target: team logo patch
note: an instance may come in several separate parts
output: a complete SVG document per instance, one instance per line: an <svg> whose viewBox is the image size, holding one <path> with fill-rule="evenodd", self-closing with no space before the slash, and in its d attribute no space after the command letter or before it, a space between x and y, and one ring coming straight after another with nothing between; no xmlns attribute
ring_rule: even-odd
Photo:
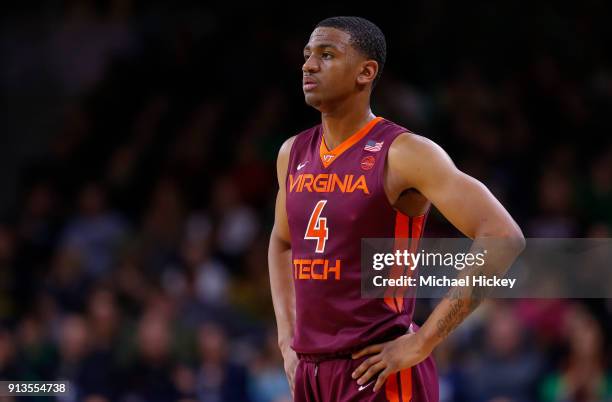
<svg viewBox="0 0 612 402"><path fill-rule="evenodd" d="M360 164L362 169L364 170L368 170L372 169L375 163L375 158L372 156L367 156L362 159Z"/></svg>
<svg viewBox="0 0 612 402"><path fill-rule="evenodd" d="M369 140L364 147L364 150L372 152L379 152L381 149L384 142L376 142L373 140Z"/></svg>

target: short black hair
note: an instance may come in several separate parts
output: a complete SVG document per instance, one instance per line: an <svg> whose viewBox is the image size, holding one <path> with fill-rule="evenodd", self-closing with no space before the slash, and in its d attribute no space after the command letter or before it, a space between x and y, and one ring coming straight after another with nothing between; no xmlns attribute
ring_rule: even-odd
<svg viewBox="0 0 612 402"><path fill-rule="evenodd" d="M352 16L337 16L325 19L318 23L315 28L322 27L327 27L339 29L349 34L351 38L350 43L353 47L364 54L368 59L372 59L378 62L379 67L377 75L373 82L373 87L375 86L382 73L386 58L386 40L384 35L380 28L372 22L364 18Z"/></svg>

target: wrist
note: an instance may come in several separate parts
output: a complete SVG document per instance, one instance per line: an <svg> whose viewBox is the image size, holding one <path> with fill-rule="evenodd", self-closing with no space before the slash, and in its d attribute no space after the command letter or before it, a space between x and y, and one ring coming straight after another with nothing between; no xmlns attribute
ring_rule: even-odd
<svg viewBox="0 0 612 402"><path fill-rule="evenodd" d="M437 339L431 337L427 337L424 331L419 331L414 334L417 341L421 349L425 351L427 355L431 354L437 345L438 344Z"/></svg>
<svg viewBox="0 0 612 402"><path fill-rule="evenodd" d="M291 349L292 337L288 336L282 336L284 337L279 336L278 339L278 346L281 352L281 353L285 354L285 352Z"/></svg>

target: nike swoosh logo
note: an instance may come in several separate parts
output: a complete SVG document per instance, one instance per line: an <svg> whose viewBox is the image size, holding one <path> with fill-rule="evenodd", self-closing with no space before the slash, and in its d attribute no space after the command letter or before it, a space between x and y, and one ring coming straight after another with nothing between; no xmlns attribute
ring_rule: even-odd
<svg viewBox="0 0 612 402"><path fill-rule="evenodd" d="M302 169L309 161L306 161L306 162L299 164L298 163L297 169L298 171Z"/></svg>
<svg viewBox="0 0 612 402"><path fill-rule="evenodd" d="M361 391L365 389L374 383L374 381L369 382L368 384L360 386L358 389L358 391Z"/></svg>

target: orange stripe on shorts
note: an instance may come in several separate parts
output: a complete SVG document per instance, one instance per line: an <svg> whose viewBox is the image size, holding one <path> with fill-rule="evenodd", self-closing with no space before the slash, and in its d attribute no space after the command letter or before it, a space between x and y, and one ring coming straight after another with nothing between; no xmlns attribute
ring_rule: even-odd
<svg viewBox="0 0 612 402"><path fill-rule="evenodd" d="M412 395L412 367L404 370L400 371L400 380L401 384L402 402L410 402Z"/></svg>
<svg viewBox="0 0 612 402"><path fill-rule="evenodd" d="M385 395L389 402L399 402L399 393L397 379L397 375L394 373L387 377L385 384Z"/></svg>

